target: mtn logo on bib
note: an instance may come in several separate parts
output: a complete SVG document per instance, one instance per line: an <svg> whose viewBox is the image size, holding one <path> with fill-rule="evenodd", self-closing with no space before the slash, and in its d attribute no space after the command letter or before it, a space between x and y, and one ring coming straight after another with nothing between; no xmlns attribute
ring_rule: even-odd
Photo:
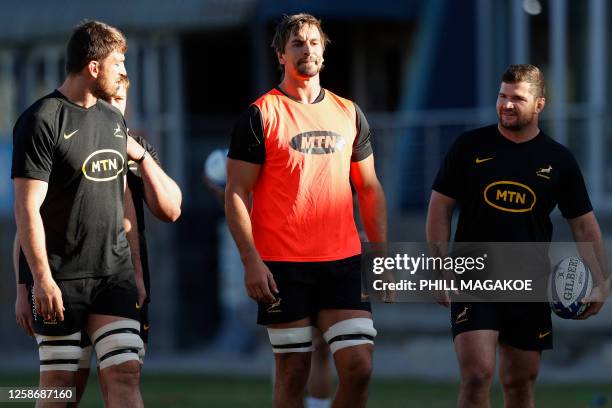
<svg viewBox="0 0 612 408"><path fill-rule="evenodd" d="M524 184L512 181L500 181L489 184L484 191L484 198L487 204L496 209L507 212L528 212L532 210L536 202L536 197L535 193L531 188Z"/></svg>
<svg viewBox="0 0 612 408"><path fill-rule="evenodd" d="M124 159L120 152L112 149L103 149L95 152L88 156L85 160L82 167L82 171L86 178L92 181L100 182L113 180L117 178L119 174L123 172L124 166Z"/></svg>
<svg viewBox="0 0 612 408"><path fill-rule="evenodd" d="M328 154L340 151L346 146L346 140L343 136L331 131L309 131L294 136L289 143L291 148L305 154Z"/></svg>

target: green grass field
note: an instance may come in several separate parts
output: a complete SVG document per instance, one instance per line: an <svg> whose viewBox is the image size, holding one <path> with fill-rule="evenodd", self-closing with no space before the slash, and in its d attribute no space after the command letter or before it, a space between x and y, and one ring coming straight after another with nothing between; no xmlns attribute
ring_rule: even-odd
<svg viewBox="0 0 612 408"><path fill-rule="evenodd" d="M142 380L142 390L146 407L213 408L267 407L271 405L271 387L268 379L217 377L198 375L156 375L144 373ZM450 408L454 406L458 385L446 383L435 384L408 380L375 380L371 383L368 407L393 408L397 407L436 408ZM536 391L536 406L547 408L573 408L612 407L612 384L580 385L540 384ZM81 407L90 408L103 406L96 377L91 377ZM35 386L37 379L31 375L1 375L0 386ZM493 393L492 407L502 407L502 398L499 386L495 386ZM592 405L597 396L604 396L609 402L604 405ZM14 404L0 404L3 407L24 407L29 405L24 403Z"/></svg>

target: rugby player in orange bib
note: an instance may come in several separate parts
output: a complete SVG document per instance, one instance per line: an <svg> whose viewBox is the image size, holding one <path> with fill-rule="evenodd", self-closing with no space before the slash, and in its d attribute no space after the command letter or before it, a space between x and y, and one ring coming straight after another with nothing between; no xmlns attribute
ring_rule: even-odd
<svg viewBox="0 0 612 408"><path fill-rule="evenodd" d="M313 325L319 329L330 346L339 378L339 384L333 407L364 407L367 399L367 389L372 369L373 340L376 335L369 304L361 299L360 257L361 247L353 216L351 181L356 188L364 227L370 242L386 242L387 221L384 193L376 175L369 135L369 126L363 114L355 104L322 88L319 79L327 37L321 28L320 21L308 14L284 16L277 27L272 44L283 72L282 83L259 98L242 114L233 131L228 157L228 178L225 195L227 221L240 253L245 270L245 283L248 295L259 303L258 323L266 326L275 356L276 372L274 407L301 407L310 368Z"/></svg>

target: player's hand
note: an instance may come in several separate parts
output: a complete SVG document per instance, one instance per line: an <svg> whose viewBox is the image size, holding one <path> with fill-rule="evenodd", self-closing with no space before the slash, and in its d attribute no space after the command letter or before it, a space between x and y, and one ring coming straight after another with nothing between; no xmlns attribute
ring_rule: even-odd
<svg viewBox="0 0 612 408"><path fill-rule="evenodd" d="M272 274L268 268L258 256L256 258L245 262L245 286L249 297L259 302L266 303L270 303L274 302L278 293L278 289Z"/></svg>
<svg viewBox="0 0 612 408"><path fill-rule="evenodd" d="M22 284L20 284L17 290L15 306L15 310L16 322L20 327L22 327L26 334L34 338L33 320L30 308L28 301L28 292L26 286Z"/></svg>
<svg viewBox="0 0 612 408"><path fill-rule="evenodd" d="M450 307L450 298L448 290L431 290L430 293L435 302L442 306L447 308ZM434 271L432 275L433 279L439 280L442 279L446 280L453 279L454 277L443 272L438 271Z"/></svg>
<svg viewBox="0 0 612 408"><path fill-rule="evenodd" d="M396 291L388 289L382 292L381 296L381 300L385 303L394 303L396 298ZM396 281L394 276L391 271L385 270L381 276L383 282L388 283L395 283Z"/></svg>
<svg viewBox="0 0 612 408"><path fill-rule="evenodd" d="M582 300L582 303L588 305L584 312L575 318L577 320L584 320L594 315L598 314L607 299L610 283L608 278L606 281L593 288L590 295Z"/></svg>
<svg viewBox="0 0 612 408"><path fill-rule="evenodd" d="M52 278L48 278L34 283L34 299L37 312L42 316L44 320L51 321L56 319L60 321L64 321L64 310L61 290Z"/></svg>
<svg viewBox="0 0 612 408"><path fill-rule="evenodd" d="M139 160L143 155L145 151L145 148L138 143L133 137L128 135L127 138L127 150L128 158L132 160Z"/></svg>
<svg viewBox="0 0 612 408"><path fill-rule="evenodd" d="M449 291L443 290L432 290L431 293L432 296L436 302L437 303L447 308L450 306L450 298L448 292Z"/></svg>
<svg viewBox="0 0 612 408"><path fill-rule="evenodd" d="M143 279L137 277L135 280L138 296L138 303L139 309L143 305L146 300L147 296L147 294Z"/></svg>

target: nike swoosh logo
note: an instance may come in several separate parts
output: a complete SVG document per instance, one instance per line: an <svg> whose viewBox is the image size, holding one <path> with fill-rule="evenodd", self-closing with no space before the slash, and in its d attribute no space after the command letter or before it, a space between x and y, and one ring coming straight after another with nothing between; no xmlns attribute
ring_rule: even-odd
<svg viewBox="0 0 612 408"><path fill-rule="evenodd" d="M147 324L143 325L143 330L149 330L149 325L145 325Z"/></svg>
<svg viewBox="0 0 612 408"><path fill-rule="evenodd" d="M548 332L542 333L539 334L539 339L542 339L547 336L551 333L549 330Z"/></svg>
<svg viewBox="0 0 612 408"><path fill-rule="evenodd" d="M482 159L476 158L475 162L476 164L480 164L482 163L493 159L493 157L488 157L490 158L486 158Z"/></svg>
<svg viewBox="0 0 612 408"><path fill-rule="evenodd" d="M77 133L79 129L76 130L68 134L64 133L64 139L66 139L66 140L70 138L75 134Z"/></svg>

